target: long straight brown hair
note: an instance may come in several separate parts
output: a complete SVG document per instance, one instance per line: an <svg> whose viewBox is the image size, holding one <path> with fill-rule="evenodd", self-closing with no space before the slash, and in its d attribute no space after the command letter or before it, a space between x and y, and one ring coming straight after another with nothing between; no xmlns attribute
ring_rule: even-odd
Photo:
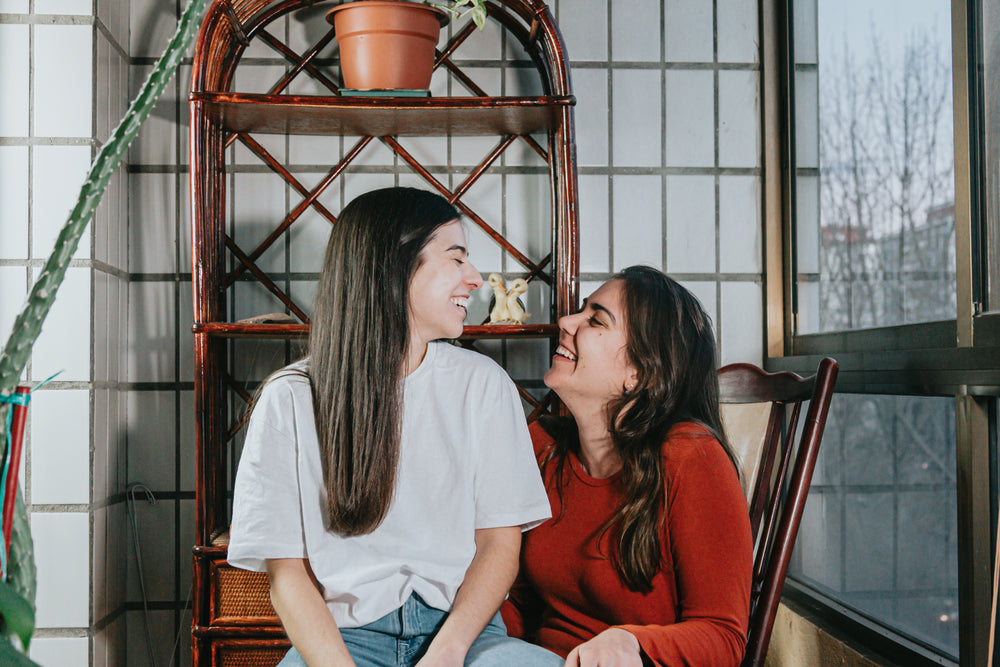
<svg viewBox="0 0 1000 667"><path fill-rule="evenodd" d="M702 423L719 441L739 473L738 463L724 432L720 413L715 339L709 318L694 295L657 269L633 265L612 277L623 284L627 356L638 372L637 385L627 394L623 392L609 401L606 416L612 442L623 463L621 478L623 501L605 527L605 533L613 536L615 546L610 555L619 578L631 591L648 592L663 560L659 541L664 519L664 490L669 481L664 479L663 444L670 427L684 420ZM567 452L580 453L578 432L573 417L540 420L556 442L543 465L556 464L555 483L560 484Z"/></svg>
<svg viewBox="0 0 1000 667"><path fill-rule="evenodd" d="M420 264L422 250L442 225L459 219L459 211L440 195L412 188L395 187L367 192L346 205L331 233L318 286L308 344L308 370L328 503L329 529L345 537L370 533L383 521L389 509L395 485L401 434L403 372L409 345L409 291L411 279Z"/></svg>

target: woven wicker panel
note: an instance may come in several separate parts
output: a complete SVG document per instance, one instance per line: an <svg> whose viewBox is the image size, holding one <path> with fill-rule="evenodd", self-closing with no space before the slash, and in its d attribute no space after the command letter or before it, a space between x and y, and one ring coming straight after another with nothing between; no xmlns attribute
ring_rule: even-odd
<svg viewBox="0 0 1000 667"><path fill-rule="evenodd" d="M222 620L234 623L249 624L262 622L277 623L277 615L270 602L268 577L265 573L251 572L227 566L221 566L213 569L214 606L212 624Z"/></svg>
<svg viewBox="0 0 1000 667"><path fill-rule="evenodd" d="M285 647L225 646L219 646L216 650L214 663L215 667L275 667L289 650Z"/></svg>

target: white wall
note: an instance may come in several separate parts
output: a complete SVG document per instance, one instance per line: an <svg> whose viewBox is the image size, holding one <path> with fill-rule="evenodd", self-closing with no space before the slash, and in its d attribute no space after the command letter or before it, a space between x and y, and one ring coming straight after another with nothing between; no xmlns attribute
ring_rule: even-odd
<svg viewBox="0 0 1000 667"><path fill-rule="evenodd" d="M186 90L190 68L183 67L130 153L127 174L114 183L56 305L27 377L38 381L51 369L68 368L51 391L41 390L33 406L26 483L40 565L39 634L34 654L44 665L115 665L147 665L140 592L126 513L125 484L143 482L157 495L156 504L136 503L136 515L157 665L165 665L178 631L182 637L175 664L189 664L187 603L193 535L193 425ZM583 297L616 270L634 263L652 264L675 276L701 299L717 326L723 361L761 361L763 348L761 211L757 3L752 0L715 1L674 0L557 0L553 4L572 59L581 191L581 275ZM31 269L41 263L95 146L122 113L125 63L129 63L128 88L134 94L175 28L180 0L99 1L95 19L86 0L1 0L0 55L0 88L6 91L0 111L0 334L5 335L22 301ZM535 223L548 207L533 196L540 179L508 156L506 174L471 194L530 239L545 236ZM484 60L479 76L509 95L523 85L515 70L503 64L498 40L489 34L475 36L457 57ZM538 373L537 356L525 362L516 346L501 353L515 377ZM508 267L483 244L472 257L483 271ZM240 83L243 90L271 80L279 59L261 61L260 74ZM383 155L371 155L372 171L406 173ZM251 174L236 175L236 191L255 187ZM425 142L414 150L445 152L449 144ZM354 191L336 191L334 213ZM34 57L34 78L29 80L23 53ZM466 165L456 143L449 164ZM54 99L46 96L56 80L64 80ZM88 561L91 573L68 573ZM28 114L29 94L34 95L36 113ZM56 12L55 19L26 13ZM238 308L265 307L250 300ZM65 36L46 41L50 30ZM379 174L364 177L379 186ZM121 4L120 15L104 12Z"/></svg>
<svg viewBox="0 0 1000 667"><path fill-rule="evenodd" d="M122 664L125 641L125 529L123 495L125 480L125 312L128 296L126 219L127 173L124 166L116 175L73 260L23 379L34 383L61 369L58 379L36 394L30 408L22 483L30 512L38 573L37 635L31 646L32 657L44 665ZM51 250L53 242L72 205L93 155L125 108L129 70L127 52L128 4L99 1L96 14L91 0L0 0L0 87L4 92L0 115L0 333L5 339L30 284Z"/></svg>

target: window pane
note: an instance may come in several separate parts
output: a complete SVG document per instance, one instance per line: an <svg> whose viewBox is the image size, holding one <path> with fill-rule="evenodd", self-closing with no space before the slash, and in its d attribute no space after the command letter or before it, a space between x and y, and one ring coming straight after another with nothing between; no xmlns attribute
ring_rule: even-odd
<svg viewBox="0 0 1000 667"><path fill-rule="evenodd" d="M950 8L949 0L794 0L796 61L795 76L796 221L799 299L798 334L892 325L954 318L956 314L953 120L951 79ZM817 26L806 25L813 16Z"/></svg>
<svg viewBox="0 0 1000 667"><path fill-rule="evenodd" d="M837 394L833 400L789 575L889 627L955 658L958 653L957 529L954 398Z"/></svg>

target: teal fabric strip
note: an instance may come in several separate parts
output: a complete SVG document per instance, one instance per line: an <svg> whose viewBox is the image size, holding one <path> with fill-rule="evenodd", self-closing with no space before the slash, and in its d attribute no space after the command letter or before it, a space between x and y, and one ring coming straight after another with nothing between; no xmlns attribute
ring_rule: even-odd
<svg viewBox="0 0 1000 667"><path fill-rule="evenodd" d="M0 474L0 498L5 490L9 471L9 466L12 449L12 428L13 408L7 411L5 430L7 446L3 455L2 474ZM15 393L8 396L0 395L0 403L7 403L12 405L29 406L31 394L50 382L58 375L63 372L64 368L51 375L26 393ZM7 550L5 544L0 550L0 580L6 580L7 570ZM0 511L0 535L3 535L2 511Z"/></svg>

